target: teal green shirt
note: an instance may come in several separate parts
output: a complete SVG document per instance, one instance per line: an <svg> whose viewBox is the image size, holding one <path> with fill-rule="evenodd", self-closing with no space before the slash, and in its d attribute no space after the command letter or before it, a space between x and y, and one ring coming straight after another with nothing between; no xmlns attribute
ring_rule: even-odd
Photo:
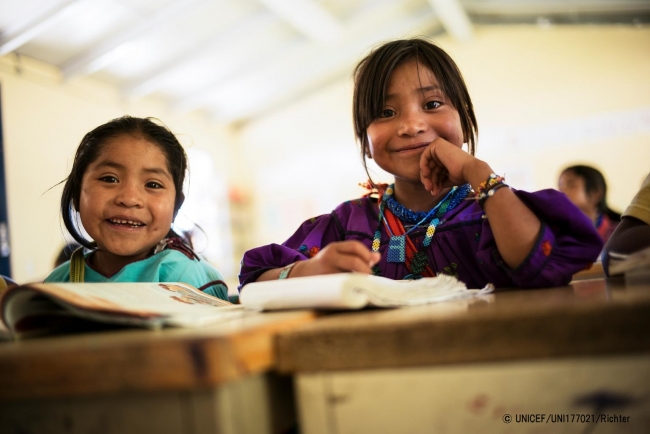
<svg viewBox="0 0 650 434"><path fill-rule="evenodd" d="M228 294L227 287L219 281L223 281L221 274L210 264L204 259L190 259L181 252L173 249L166 249L146 259L128 264L113 276L109 277L104 276L88 266L87 259L92 252L85 255L86 259L84 281L93 283L114 282L183 282L198 288L203 287L203 291L208 294L228 301ZM70 282L70 260L57 267L44 281L46 282Z"/></svg>

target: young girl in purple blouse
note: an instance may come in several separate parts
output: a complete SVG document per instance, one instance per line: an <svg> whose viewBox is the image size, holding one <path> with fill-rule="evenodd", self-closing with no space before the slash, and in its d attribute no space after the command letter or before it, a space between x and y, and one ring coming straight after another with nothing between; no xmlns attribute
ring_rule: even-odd
<svg viewBox="0 0 650 434"><path fill-rule="evenodd" d="M394 176L394 185L372 185L375 194L343 203L331 213L305 221L283 245L273 244L249 250L243 257L239 289L249 282L352 271L379 275L393 279L415 279L443 273L456 276L470 288L483 288L488 282L498 287L545 287L567 284L574 273L593 263L602 248L602 242L588 218L559 192L551 189L530 193L513 189L487 163L475 157L477 125L472 103L458 67L443 50L423 38L389 42L372 51L355 69L353 110L355 131L364 158L374 159L377 165Z"/></svg>

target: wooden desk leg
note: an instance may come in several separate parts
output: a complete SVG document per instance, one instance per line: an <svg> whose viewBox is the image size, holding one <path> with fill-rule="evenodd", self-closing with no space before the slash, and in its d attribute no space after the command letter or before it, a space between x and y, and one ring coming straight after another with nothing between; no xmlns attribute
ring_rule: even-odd
<svg viewBox="0 0 650 434"><path fill-rule="evenodd" d="M295 379L301 434L449 433L584 433L605 434L650 432L650 355L570 359L412 368L330 372L298 375ZM618 421L601 419L601 414L618 417ZM598 424L589 420L598 417ZM508 424L506 414L511 418Z"/></svg>
<svg viewBox="0 0 650 434"><path fill-rule="evenodd" d="M178 392L140 393L127 393L105 396L30 400L11 402L0 402L0 433L7 434L39 433L64 434L100 433L105 434L141 434L145 433L170 434L272 434L285 432L296 424L291 378L268 374L251 377L224 384L212 389Z"/></svg>

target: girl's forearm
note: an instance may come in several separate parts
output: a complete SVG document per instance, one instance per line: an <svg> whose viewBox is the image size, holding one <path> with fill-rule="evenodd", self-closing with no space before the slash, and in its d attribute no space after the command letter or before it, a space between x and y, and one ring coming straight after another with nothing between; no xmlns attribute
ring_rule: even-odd
<svg viewBox="0 0 650 434"><path fill-rule="evenodd" d="M533 248L541 228L541 223L537 216L508 188L500 188L484 204L484 210L489 222L498 250L506 264L511 268L516 268L520 266Z"/></svg>
<svg viewBox="0 0 650 434"><path fill-rule="evenodd" d="M483 204L483 208L488 220L495 239L498 250L506 264L511 268L515 268L521 265L532 249L541 228L541 222L533 212L508 188L499 188ZM487 163L477 159L470 169L467 178L475 191L477 191L480 183L486 181L493 171Z"/></svg>
<svg viewBox="0 0 650 434"><path fill-rule="evenodd" d="M263 281L276 280L279 278L280 270L281 272L282 268L277 268L275 269L267 270L258 277L256 281L259 282Z"/></svg>
<svg viewBox="0 0 650 434"><path fill-rule="evenodd" d="M299 277L300 273L296 270L302 266L307 261L298 261L281 268L277 268L266 271L259 276L256 281L260 282L261 281L275 280L288 278L290 273L292 277Z"/></svg>

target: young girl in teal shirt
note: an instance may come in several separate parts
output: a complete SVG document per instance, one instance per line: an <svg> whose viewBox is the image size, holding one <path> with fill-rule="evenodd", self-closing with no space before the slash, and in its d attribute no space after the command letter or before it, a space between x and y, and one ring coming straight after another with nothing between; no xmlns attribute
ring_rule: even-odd
<svg viewBox="0 0 650 434"><path fill-rule="evenodd" d="M46 278L45 282L185 282L211 295L227 300L227 288L219 272L194 252L170 227L184 200L182 188L187 167L187 157L181 145L171 131L151 119L125 116L101 125L85 135L77 151L71 172L65 183L61 201L62 218L68 231L81 246L68 261L60 265ZM91 237L92 242L84 237L82 229Z"/></svg>

